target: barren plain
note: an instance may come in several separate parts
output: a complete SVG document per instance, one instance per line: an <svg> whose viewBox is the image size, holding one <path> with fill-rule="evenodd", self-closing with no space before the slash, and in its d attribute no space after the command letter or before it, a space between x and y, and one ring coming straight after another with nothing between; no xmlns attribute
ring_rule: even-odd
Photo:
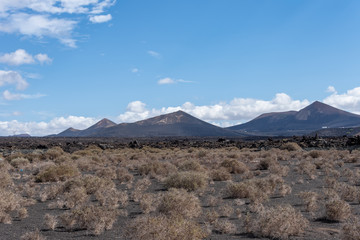
<svg viewBox="0 0 360 240"><path fill-rule="evenodd" d="M177 239L360 239L360 188L360 143L358 138L331 138L323 139L309 138L267 139L194 139L189 138L147 139L20 138L0 138L1 157L0 164L0 239Z"/></svg>

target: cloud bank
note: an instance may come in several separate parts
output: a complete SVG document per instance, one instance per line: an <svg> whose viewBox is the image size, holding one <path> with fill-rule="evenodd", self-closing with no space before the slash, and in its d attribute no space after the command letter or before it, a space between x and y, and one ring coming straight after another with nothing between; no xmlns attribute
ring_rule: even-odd
<svg viewBox="0 0 360 240"><path fill-rule="evenodd" d="M156 108L149 108L143 101L134 101L129 103L125 112L116 117L116 122L134 122L162 114L170 113L175 111L182 110L196 117L214 124L225 127L251 120L261 114L271 112L276 112L294 110L300 110L311 103L308 99L298 100L293 99L285 93L277 93L272 100L266 100L250 98L235 98L229 102L221 102L211 105L204 105L198 106L188 101L180 106ZM0 122L0 135L4 136L23 133L27 133L33 136L41 136L58 133L70 127L80 129L84 129L96 123L99 119L88 117L78 116L70 116L65 118L63 117L55 118L48 122L30 122L6 121ZM360 86L341 94L337 93L336 89L332 86L329 96L322 100L325 103L342 109L360 114Z"/></svg>
<svg viewBox="0 0 360 240"><path fill-rule="evenodd" d="M61 43L71 47L76 47L76 41L73 36L73 32L75 28L79 23L79 16L85 15L91 22L100 23L110 21L112 17L110 14L104 15L104 11L115 4L116 0L0 0L0 32L20 34L25 36L41 38L48 37L58 39Z"/></svg>
<svg viewBox="0 0 360 240"><path fill-rule="evenodd" d="M53 60L47 56L49 55L40 53L34 56L28 53L23 49L19 49L14 52L1 55L0 56L0 63L4 63L9 65L13 65L17 66L25 64L33 64L37 62L41 64L45 63L50 64Z"/></svg>

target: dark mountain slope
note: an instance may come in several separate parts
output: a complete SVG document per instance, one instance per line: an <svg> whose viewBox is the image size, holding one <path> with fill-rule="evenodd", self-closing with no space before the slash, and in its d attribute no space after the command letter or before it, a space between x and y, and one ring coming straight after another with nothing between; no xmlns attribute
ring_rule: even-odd
<svg viewBox="0 0 360 240"><path fill-rule="evenodd" d="M294 111L263 114L256 118L246 123L227 128L242 133L254 135L282 135L286 136L291 135L302 135L324 128L330 128L349 127L360 126L360 116L333 107L317 101L299 111Z"/></svg>

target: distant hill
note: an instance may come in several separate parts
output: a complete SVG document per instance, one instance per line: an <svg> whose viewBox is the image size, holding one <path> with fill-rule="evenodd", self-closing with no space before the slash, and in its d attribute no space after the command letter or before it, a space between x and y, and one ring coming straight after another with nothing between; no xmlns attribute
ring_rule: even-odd
<svg viewBox="0 0 360 240"><path fill-rule="evenodd" d="M282 136L305 135L317 130L325 128L334 128L355 127L360 126L360 115L353 114L333 107L317 101L298 111L292 111L273 113L269 113L263 114L256 118L246 123L227 128L227 129L236 131L243 134L269 136Z"/></svg>
<svg viewBox="0 0 360 240"><path fill-rule="evenodd" d="M310 134L310 135L314 136L316 135L320 137L336 137L347 136L351 137L356 136L360 136L360 127L356 127L352 128L328 128L315 131Z"/></svg>
<svg viewBox="0 0 360 240"><path fill-rule="evenodd" d="M182 111L178 111L173 113L162 115L144 120L133 123L122 123L117 125L109 120L103 120L85 130L68 129L55 136L62 137L169 137L167 136L176 137L200 137L223 136L241 136L241 134L236 132L218 127L194 117Z"/></svg>
<svg viewBox="0 0 360 240"><path fill-rule="evenodd" d="M64 131L54 136L61 137L85 137L93 135L103 130L104 129L114 126L116 126L116 123L113 122L108 119L105 118L95 124L84 130L80 130L72 128L67 129Z"/></svg>
<svg viewBox="0 0 360 240"><path fill-rule="evenodd" d="M11 136L12 137L31 137L31 135L27 134L18 134Z"/></svg>

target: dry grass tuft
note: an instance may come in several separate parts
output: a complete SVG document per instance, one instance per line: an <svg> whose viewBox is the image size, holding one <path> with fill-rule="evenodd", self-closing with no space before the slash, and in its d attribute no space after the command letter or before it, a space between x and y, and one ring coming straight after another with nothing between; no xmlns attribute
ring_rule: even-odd
<svg viewBox="0 0 360 240"><path fill-rule="evenodd" d="M346 202L342 200L331 200L327 202L325 206L326 210L326 218L331 221L335 221L339 222L343 221L347 219L351 216L351 210L350 205Z"/></svg>
<svg viewBox="0 0 360 240"><path fill-rule="evenodd" d="M56 165L50 166L39 172L36 177L36 181L39 182L51 182L64 181L69 178L73 177L80 174L78 169L76 167L69 165L61 164L63 165Z"/></svg>
<svg viewBox="0 0 360 240"><path fill-rule="evenodd" d="M188 191L194 191L200 189L204 189L207 185L207 177L205 174L197 172L187 171L189 172L179 172L174 174L170 176L165 180L165 184L166 188L183 188L187 190Z"/></svg>
<svg viewBox="0 0 360 240"><path fill-rule="evenodd" d="M201 213L202 209L199 200L194 194L190 193L183 189L169 189L160 200L159 206L158 207L158 211L168 216L172 216L176 217L183 216L181 217L191 218L198 217Z"/></svg>
<svg viewBox="0 0 360 240"><path fill-rule="evenodd" d="M308 226L309 222L303 217L301 213L297 212L292 206L288 205L281 205L274 207L265 209L256 214L255 217L248 216L246 223L246 227L248 232L253 234L257 237L266 237L280 239L287 239L291 236L296 236L302 234Z"/></svg>
<svg viewBox="0 0 360 240"><path fill-rule="evenodd" d="M45 214L44 219L44 224L47 229L54 230L56 228L57 224L57 220L55 216L49 214Z"/></svg>
<svg viewBox="0 0 360 240"><path fill-rule="evenodd" d="M34 231L25 233L25 234L21 236L21 240L46 240L46 237L42 236L39 231L40 230L36 230Z"/></svg>
<svg viewBox="0 0 360 240"><path fill-rule="evenodd" d="M126 239L135 240L151 240L155 239L160 240L175 240L184 239L198 240L203 239L207 237L207 233L194 221L182 218L167 217L163 215L155 216L149 216L145 215L137 218L130 222L126 227Z"/></svg>

